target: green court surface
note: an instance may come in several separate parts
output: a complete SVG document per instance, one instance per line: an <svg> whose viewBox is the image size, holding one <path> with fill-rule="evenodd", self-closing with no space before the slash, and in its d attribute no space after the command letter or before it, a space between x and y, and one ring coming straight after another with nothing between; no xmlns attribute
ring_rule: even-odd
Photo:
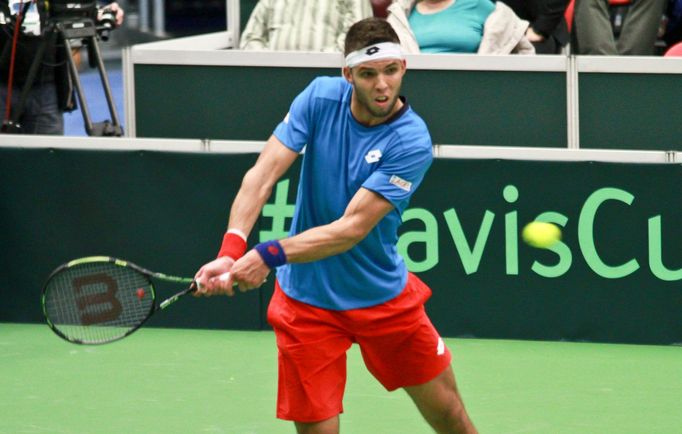
<svg viewBox="0 0 682 434"><path fill-rule="evenodd" d="M276 349L272 332L211 331L144 328L125 340L103 346L78 346L61 341L46 326L0 323L0 434L44 433L55 434L198 434L202 433L261 434L294 433L292 425L274 418L276 390ZM481 433L682 433L682 347L461 339L447 339L460 388L470 413ZM404 391L386 392L364 368L357 347L349 351L349 377L341 422L343 434L425 434L430 432Z"/></svg>

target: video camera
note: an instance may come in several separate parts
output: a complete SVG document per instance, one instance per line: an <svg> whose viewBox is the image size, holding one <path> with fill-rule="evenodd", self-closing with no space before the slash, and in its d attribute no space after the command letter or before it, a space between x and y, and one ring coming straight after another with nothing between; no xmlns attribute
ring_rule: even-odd
<svg viewBox="0 0 682 434"><path fill-rule="evenodd" d="M9 10L11 15L16 17L21 10L23 16L22 23L22 32L36 36L41 34L41 25L56 21L61 23L65 29L76 36L80 33L84 36L88 36L94 30L102 40L107 41L109 37L109 32L117 27L115 13L106 6L100 8L95 0L91 0L9 0Z"/></svg>
<svg viewBox="0 0 682 434"><path fill-rule="evenodd" d="M116 21L114 12L106 7L99 8L97 2L93 0L52 0L46 8L47 16L48 20L53 20L60 21L65 27L77 33L80 28L84 34L90 33L88 27L94 27L96 31L104 41L108 40L109 32L116 28Z"/></svg>

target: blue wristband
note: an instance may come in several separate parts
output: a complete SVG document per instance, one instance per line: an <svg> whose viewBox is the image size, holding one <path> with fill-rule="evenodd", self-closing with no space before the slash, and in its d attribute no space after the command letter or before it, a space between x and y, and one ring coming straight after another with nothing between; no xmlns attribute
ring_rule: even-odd
<svg viewBox="0 0 682 434"><path fill-rule="evenodd" d="M276 240L273 240L257 244L254 248L260 255L267 266L272 269L287 263L287 259L281 244Z"/></svg>

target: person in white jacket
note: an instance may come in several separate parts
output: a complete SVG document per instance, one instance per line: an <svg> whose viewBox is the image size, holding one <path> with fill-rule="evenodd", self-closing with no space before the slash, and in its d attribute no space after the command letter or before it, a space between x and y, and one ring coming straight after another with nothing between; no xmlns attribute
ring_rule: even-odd
<svg viewBox="0 0 682 434"><path fill-rule="evenodd" d="M506 5L501 2L496 2L492 11L484 21L480 43L475 53L490 55L519 54L535 54L535 50L525 34L529 25L528 21L522 20ZM387 19L399 35L403 52L411 54L422 52L416 37L410 25L409 18L418 3L422 2L422 9L427 13L422 15L429 16L428 12L436 13L450 7L454 7L456 2L461 0L395 0L387 9L388 14Z"/></svg>

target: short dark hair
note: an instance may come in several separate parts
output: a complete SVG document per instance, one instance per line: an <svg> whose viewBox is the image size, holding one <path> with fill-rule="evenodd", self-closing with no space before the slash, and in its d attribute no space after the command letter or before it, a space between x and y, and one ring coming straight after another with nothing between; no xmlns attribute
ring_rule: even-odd
<svg viewBox="0 0 682 434"><path fill-rule="evenodd" d="M394 29L385 19L376 17L368 17L353 24L348 31L345 39L344 54L346 56L355 51L377 43L388 42L400 43L400 39Z"/></svg>

